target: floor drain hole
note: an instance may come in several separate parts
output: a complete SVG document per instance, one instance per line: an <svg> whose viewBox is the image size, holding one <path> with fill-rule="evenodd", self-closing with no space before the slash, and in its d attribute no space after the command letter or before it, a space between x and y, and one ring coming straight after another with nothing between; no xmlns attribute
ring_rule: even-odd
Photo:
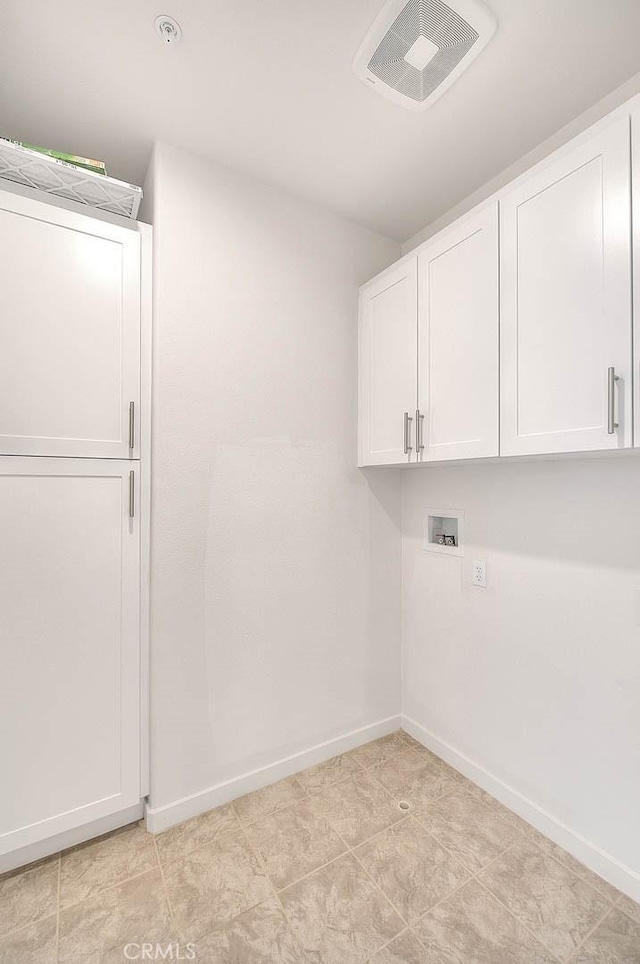
<svg viewBox="0 0 640 964"><path fill-rule="evenodd" d="M405 812L410 810L410 803L406 801L403 800L398 803L398 806L400 810Z"/></svg>

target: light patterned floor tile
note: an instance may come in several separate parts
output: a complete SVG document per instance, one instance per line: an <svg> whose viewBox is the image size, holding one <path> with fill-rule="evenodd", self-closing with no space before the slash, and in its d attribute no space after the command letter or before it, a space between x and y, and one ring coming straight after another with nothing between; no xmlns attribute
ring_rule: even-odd
<svg viewBox="0 0 640 964"><path fill-rule="evenodd" d="M14 933L0 940L0 964L57 964L57 916L55 915Z"/></svg>
<svg viewBox="0 0 640 964"><path fill-rule="evenodd" d="M423 745L410 734L404 730L400 730L399 732L403 740L410 746L416 749L423 749Z"/></svg>
<svg viewBox="0 0 640 964"><path fill-rule="evenodd" d="M610 905L604 897L566 868L528 842L515 845L480 874L479 880L562 961L567 959L602 917Z"/></svg>
<svg viewBox="0 0 640 964"><path fill-rule="evenodd" d="M276 889L281 889L327 863L346 851L346 846L311 800L305 800L269 816L249 826L247 832L250 842L260 857Z"/></svg>
<svg viewBox="0 0 640 964"><path fill-rule="evenodd" d="M616 888L590 870L578 860L540 832L520 816L505 806L479 787L462 777L464 784L464 788L469 794L480 800L502 818L512 829L516 830L526 839L533 843L568 869L583 879L613 903L620 895Z"/></svg>
<svg viewBox="0 0 640 964"><path fill-rule="evenodd" d="M324 814L329 822L349 846L353 847L403 818L404 815L395 802L372 775L369 771L361 771L359 775L320 794L314 801L318 811Z"/></svg>
<svg viewBox="0 0 640 964"><path fill-rule="evenodd" d="M415 819L410 817L354 850L355 854L408 924L416 920L437 902L449 895L471 876L464 866L421 827Z"/></svg>
<svg viewBox="0 0 640 964"><path fill-rule="evenodd" d="M55 856L38 862L27 867L3 874L0 878L0 936L16 931L56 913L57 907L59 869L59 857Z"/></svg>
<svg viewBox="0 0 640 964"><path fill-rule="evenodd" d="M416 810L416 817L425 829L434 835L443 846L458 857L461 862L475 874L515 842L522 839L520 833L505 823L497 813L464 791L457 791Z"/></svg>
<svg viewBox="0 0 640 964"><path fill-rule="evenodd" d="M556 958L493 897L476 881L470 881L451 897L436 906L413 927L426 949L423 960L429 964L555 964Z"/></svg>
<svg viewBox="0 0 640 964"><path fill-rule="evenodd" d="M371 958L369 964L428 964L424 948L412 932L407 930L388 945Z"/></svg>
<svg viewBox="0 0 640 964"><path fill-rule="evenodd" d="M174 938L160 871L156 870L121 884L60 912L59 964L121 964L126 959L125 950L126 945L139 945L144 942L166 944Z"/></svg>
<svg viewBox="0 0 640 964"><path fill-rule="evenodd" d="M153 837L141 824L136 824L72 848L62 854L60 876L60 903L63 907L77 903L127 879L155 869L158 863Z"/></svg>
<svg viewBox="0 0 640 964"><path fill-rule="evenodd" d="M339 783L361 772L363 768L351 754L345 753L310 768L297 775L297 780L308 794L314 794Z"/></svg>
<svg viewBox="0 0 640 964"><path fill-rule="evenodd" d="M250 909L227 924L222 928L198 940L196 944L194 960L203 964L304 964L305 958L277 901L271 900Z"/></svg>
<svg viewBox="0 0 640 964"><path fill-rule="evenodd" d="M163 959L184 959L192 941L200 964L560 964L640 964L640 907L404 732L399 731L161 833L154 840L138 824L0 877L0 964L122 964L125 944L158 944ZM409 817L396 806L401 799L412 804ZM59 888L61 906L58 935L56 910ZM166 876L166 890L157 860L158 854ZM279 888L285 915L273 887ZM166 891L175 910L172 920Z"/></svg>
<svg viewBox="0 0 640 964"><path fill-rule="evenodd" d="M423 806L456 789L457 781L451 774L428 758L408 747L371 771L398 801L407 800L416 807Z"/></svg>
<svg viewBox="0 0 640 964"><path fill-rule="evenodd" d="M587 882L611 903L617 901L621 893L612 885L596 874L554 842L531 826L528 836L529 840L534 843L544 852L555 859L568 869Z"/></svg>
<svg viewBox="0 0 640 964"><path fill-rule="evenodd" d="M237 830L239 825L233 804L228 804L206 812L156 835L156 842L160 859L163 864L186 855L202 846L212 843L222 834L232 830Z"/></svg>
<svg viewBox="0 0 640 964"><path fill-rule="evenodd" d="M504 821L517 830L525 837L530 837L532 833L537 833L533 827L521 817L503 804L484 790L462 775L459 775L460 787L465 790L468 794L479 800L500 816Z"/></svg>
<svg viewBox="0 0 640 964"><path fill-rule="evenodd" d="M306 798L306 794L301 785L295 777L290 777L239 798L233 804L237 814L243 824L247 825L302 799Z"/></svg>
<svg viewBox="0 0 640 964"><path fill-rule="evenodd" d="M449 774L458 782L463 778L460 773L452 767L444 760L428 748L414 740L411 744L407 745L423 757L423 759L428 760L433 764Z"/></svg>
<svg viewBox="0 0 640 964"><path fill-rule="evenodd" d="M396 731L388 735L350 751L350 755L358 761L363 767L367 768L381 763L392 757L397 753L408 748L401 731Z"/></svg>
<svg viewBox="0 0 640 964"><path fill-rule="evenodd" d="M282 892L281 897L286 915L299 942L313 964L362 964L404 928L404 924L352 855L348 854Z"/></svg>
<svg viewBox="0 0 640 964"><path fill-rule="evenodd" d="M575 964L640 964L640 924L637 924L619 910L614 909L586 941L575 959Z"/></svg>
<svg viewBox="0 0 640 964"><path fill-rule="evenodd" d="M632 899L625 895L619 900L618 908L624 913L637 923L640 924L640 904L632 900Z"/></svg>
<svg viewBox="0 0 640 964"><path fill-rule="evenodd" d="M273 889L242 833L238 831L225 834L211 844L200 848L192 853L165 866L164 873L170 902L176 922L185 941L195 941L215 927L273 896Z"/></svg>

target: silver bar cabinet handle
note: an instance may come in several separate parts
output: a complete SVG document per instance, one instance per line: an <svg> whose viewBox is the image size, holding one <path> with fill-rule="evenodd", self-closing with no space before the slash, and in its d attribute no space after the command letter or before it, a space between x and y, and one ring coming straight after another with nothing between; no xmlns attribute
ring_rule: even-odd
<svg viewBox="0 0 640 964"><path fill-rule="evenodd" d="M129 404L129 449L133 450L135 446L135 402L131 401Z"/></svg>
<svg viewBox="0 0 640 964"><path fill-rule="evenodd" d="M134 470L129 471L129 518L133 519L135 514L135 477Z"/></svg>
<svg viewBox="0 0 640 964"><path fill-rule="evenodd" d="M416 451L419 457L424 449L422 430L423 430L424 413L423 415L418 408L416 411Z"/></svg>
<svg viewBox="0 0 640 964"><path fill-rule="evenodd" d="M615 420L615 382L619 380L619 376L615 375L615 369L613 366L608 368L607 389L608 435L613 435L618 424Z"/></svg>
<svg viewBox="0 0 640 964"><path fill-rule="evenodd" d="M411 424L413 420L408 412L404 412L403 424L404 434L404 454L409 455L412 450L411 439Z"/></svg>

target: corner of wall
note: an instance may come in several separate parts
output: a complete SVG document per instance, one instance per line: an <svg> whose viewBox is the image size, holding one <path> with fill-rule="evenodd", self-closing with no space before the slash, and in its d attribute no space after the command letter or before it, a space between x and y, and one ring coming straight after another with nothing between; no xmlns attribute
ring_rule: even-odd
<svg viewBox="0 0 640 964"><path fill-rule="evenodd" d="M138 220L154 225L155 178L155 173L156 151L157 142L154 142L143 186L143 198L140 209Z"/></svg>

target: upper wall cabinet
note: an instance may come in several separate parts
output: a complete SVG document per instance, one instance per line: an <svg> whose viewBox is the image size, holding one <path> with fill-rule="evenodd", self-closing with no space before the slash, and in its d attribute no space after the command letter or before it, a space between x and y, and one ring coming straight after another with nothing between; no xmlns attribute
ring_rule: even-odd
<svg viewBox="0 0 640 964"><path fill-rule="evenodd" d="M413 257L402 261L363 287L360 294L359 337L359 465L397 464L410 459L414 446L413 425L417 403L416 377L417 353L417 260Z"/></svg>
<svg viewBox="0 0 640 964"><path fill-rule="evenodd" d="M418 458L424 461L497 456L499 443L498 362L498 206L496 202L480 209L427 243L419 252L418 347L418 405L417 448Z"/></svg>
<svg viewBox="0 0 640 964"><path fill-rule="evenodd" d="M523 178L501 198L501 455L598 450L632 445L630 217L630 128L628 114L574 142Z"/></svg>
<svg viewBox="0 0 640 964"><path fill-rule="evenodd" d="M20 196L0 191L0 285L2 305L0 316L0 454L139 458L140 326L140 240L138 232Z"/></svg>

